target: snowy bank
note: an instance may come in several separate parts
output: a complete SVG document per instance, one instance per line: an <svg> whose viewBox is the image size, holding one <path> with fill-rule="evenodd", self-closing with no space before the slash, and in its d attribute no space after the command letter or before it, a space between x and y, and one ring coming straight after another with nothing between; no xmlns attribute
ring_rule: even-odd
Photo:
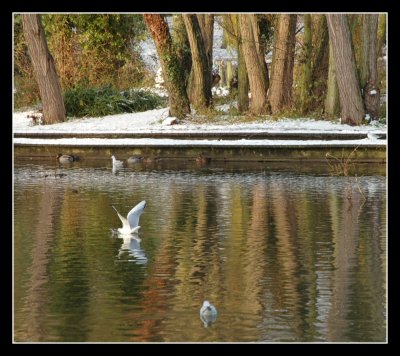
<svg viewBox="0 0 400 356"><path fill-rule="evenodd" d="M106 116L101 118L85 118L52 125L31 125L26 113L14 113L14 155L23 159L53 159L60 152L68 152L84 158L109 159L111 151L118 157L136 154L146 157L157 156L163 159L194 159L200 154L208 155L214 161L326 161L326 154L337 157L350 155L357 148L354 161L361 162L376 162L381 163L386 161L386 139L377 139L381 135L386 136L386 126L363 126L355 127L327 121L304 119L265 120L260 122L229 124L221 120L217 123L209 124L192 123L189 119L173 125L164 125L168 117L168 109L160 109L145 112ZM362 138L357 134L358 140L348 136L352 133L364 134ZM329 132L331 135L330 139L324 139ZM282 139L279 134L287 137Z"/></svg>
<svg viewBox="0 0 400 356"><path fill-rule="evenodd" d="M27 116L33 112L15 112L13 115L13 127L14 133L38 133L42 132L55 133L115 133L133 133L176 132L196 133L203 132L224 132L239 133L244 132L248 133L255 132L264 131L276 133L325 133L329 132L333 133L386 133L386 125L373 125L351 126L324 120L298 119L264 120L263 122L237 123L232 124L228 123L230 118L226 116L226 120L221 120L217 123L193 123L188 120L172 125L165 125L164 121L168 118L168 108L163 108L144 112L113 115L96 118L85 118L70 120L66 122L49 125L38 125L32 126L31 121Z"/></svg>

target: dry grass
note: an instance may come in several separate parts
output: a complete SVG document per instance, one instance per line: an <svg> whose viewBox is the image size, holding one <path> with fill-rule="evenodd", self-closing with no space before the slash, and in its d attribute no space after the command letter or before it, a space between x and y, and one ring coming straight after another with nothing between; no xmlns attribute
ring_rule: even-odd
<svg viewBox="0 0 400 356"><path fill-rule="evenodd" d="M359 146L356 146L352 151L347 157L345 157L344 152L344 150L342 150L342 154L340 158L334 156L328 153L326 155L326 160L330 170L331 175L338 176L348 176L350 172L351 169L354 168L354 162L352 161L352 157L355 153L357 150Z"/></svg>

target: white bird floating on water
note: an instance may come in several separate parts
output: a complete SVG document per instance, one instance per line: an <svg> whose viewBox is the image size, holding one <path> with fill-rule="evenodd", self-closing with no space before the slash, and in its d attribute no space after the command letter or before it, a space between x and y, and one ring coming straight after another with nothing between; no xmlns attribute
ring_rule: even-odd
<svg viewBox="0 0 400 356"><path fill-rule="evenodd" d="M112 206L117 213L123 225L122 228L118 228L118 232L122 234L132 234L137 233L140 227L138 224L139 224L139 219L141 215L144 211L144 209L146 205L146 201L142 201L133 208L132 208L130 212L128 213L127 218L124 218L117 210L114 206Z"/></svg>
<svg viewBox="0 0 400 356"><path fill-rule="evenodd" d="M112 167L113 165L112 169L113 173L114 173L118 172L116 171L122 168L123 166L123 162L119 160L116 159L114 155L111 156L112 162Z"/></svg>
<svg viewBox="0 0 400 356"><path fill-rule="evenodd" d="M200 318L202 321L204 325L204 327L207 327L211 325L216 321L217 315L217 310L214 305L212 305L208 300L204 301L202 306L200 310Z"/></svg>

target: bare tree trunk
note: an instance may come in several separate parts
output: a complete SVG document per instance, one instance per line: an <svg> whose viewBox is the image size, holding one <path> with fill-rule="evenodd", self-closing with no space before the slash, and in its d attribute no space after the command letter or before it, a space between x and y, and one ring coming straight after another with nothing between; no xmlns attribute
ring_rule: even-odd
<svg viewBox="0 0 400 356"><path fill-rule="evenodd" d="M311 88L311 94L313 97L313 103L310 103L309 111L319 108L323 109L327 88L327 84L329 64L329 38L327 25L325 16L321 14L319 15L312 15L317 17L315 28L313 31L313 46L311 76L312 87Z"/></svg>
<svg viewBox="0 0 400 356"><path fill-rule="evenodd" d="M372 119L376 119L379 115L380 97L380 90L378 85L377 66L377 46L378 14L362 14L362 42L360 70L360 83L363 90L363 98L366 111Z"/></svg>
<svg viewBox="0 0 400 356"><path fill-rule="evenodd" d="M66 114L60 82L56 70L53 58L49 51L41 22L40 15L34 14L23 14L22 19L23 29L36 79L38 84L43 106L43 118L45 123L50 123L63 122L66 118Z"/></svg>
<svg viewBox="0 0 400 356"><path fill-rule="evenodd" d="M351 40L351 36L349 26L346 15L340 14L327 14L327 19L330 39L332 43L333 51L335 62L339 92L342 122L352 125L360 125L365 114L364 108L359 85L357 78L357 70Z"/></svg>
<svg viewBox="0 0 400 356"><path fill-rule="evenodd" d="M319 72L322 70L321 67L325 67L328 61L329 55L329 38L327 24L325 15L313 15L318 17L317 22L314 29L312 34L313 40L312 66L312 78L314 79L320 77Z"/></svg>
<svg viewBox="0 0 400 356"><path fill-rule="evenodd" d="M269 108L267 95L268 87L268 79L265 75L265 70L264 65L265 61L261 62L256 43L256 39L257 33L254 33L252 25L254 19L250 19L256 15L248 15L238 14L241 36L243 53L248 73L251 95L250 112L256 115L260 115L269 113Z"/></svg>
<svg viewBox="0 0 400 356"><path fill-rule="evenodd" d="M196 15L183 14L183 18L187 32L192 54L192 73L189 86L191 86L189 94L191 102L196 110L203 110L210 106L212 97L211 91L212 75L209 65L204 43L198 20Z"/></svg>
<svg viewBox="0 0 400 356"><path fill-rule="evenodd" d="M269 98L273 115L276 114L289 107L292 105L292 95L293 73L294 60L295 40L295 32L297 19L297 15L280 14L278 18L278 24L275 36L271 81L271 86L269 92Z"/></svg>
<svg viewBox="0 0 400 356"><path fill-rule="evenodd" d="M386 14L380 14L379 16L378 25L377 44L378 57L381 57L382 55L382 50L385 43L386 45Z"/></svg>
<svg viewBox="0 0 400 356"><path fill-rule="evenodd" d="M331 42L329 45L329 67L328 74L327 91L325 103L325 112L328 117L337 117L340 111L339 108L339 93L337 84L336 73L335 63L333 55L333 50Z"/></svg>
<svg viewBox="0 0 400 356"><path fill-rule="evenodd" d="M192 59L190 47L185 25L184 26L182 15L178 14L173 16L173 25L172 38L174 47L177 54L178 60L183 70L185 81L185 87L187 87L192 65Z"/></svg>
<svg viewBox="0 0 400 356"><path fill-rule="evenodd" d="M239 37L237 46L238 56L238 108L239 112L246 112L249 108L249 99L248 95L249 91L249 82L248 77L245 60L242 45L241 40ZM240 31L237 32L240 33Z"/></svg>
<svg viewBox="0 0 400 356"><path fill-rule="evenodd" d="M173 47L172 41L167 23L162 15L154 14L144 14L144 19L156 46L157 52L160 59L166 86L169 94L170 116L179 118L183 118L190 113L190 106L185 87L183 71L180 63Z"/></svg>
<svg viewBox="0 0 400 356"><path fill-rule="evenodd" d="M263 75L263 79L265 79L266 83L266 87L269 88L269 76L268 69L267 65L265 61L265 43L261 41L261 37L260 28L258 22L258 15L250 15L249 20L250 20L253 31L255 43L259 60L262 65Z"/></svg>
<svg viewBox="0 0 400 356"><path fill-rule="evenodd" d="M210 71L212 74L213 58L213 49L214 19L214 15L210 14L197 14L197 16L200 28L202 35L209 66L210 66Z"/></svg>
<svg viewBox="0 0 400 356"><path fill-rule="evenodd" d="M312 83L311 79L311 67L312 41L311 14L304 14L304 39L303 43L304 51L304 55L302 69L302 77L299 84L300 86L300 98L301 112L305 114L308 110L310 101L311 100L310 95L311 87Z"/></svg>

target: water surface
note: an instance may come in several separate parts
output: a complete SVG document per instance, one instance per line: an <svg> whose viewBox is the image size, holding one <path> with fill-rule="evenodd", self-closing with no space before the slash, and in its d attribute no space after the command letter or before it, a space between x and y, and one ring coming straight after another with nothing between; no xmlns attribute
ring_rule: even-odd
<svg viewBox="0 0 400 356"><path fill-rule="evenodd" d="M386 342L386 178L377 174L354 177L332 177L327 172L315 174L271 168L266 164L258 164L249 169L240 169L227 166L189 166L179 169L157 168L137 165L113 174L109 162L90 166L77 163L62 168L51 163L14 164L14 340L18 342L343 342ZM112 204L124 215L142 199L148 202L140 221L139 239L122 239L110 231L121 226ZM203 300L211 301L218 309L217 321L206 328L198 316Z"/></svg>

